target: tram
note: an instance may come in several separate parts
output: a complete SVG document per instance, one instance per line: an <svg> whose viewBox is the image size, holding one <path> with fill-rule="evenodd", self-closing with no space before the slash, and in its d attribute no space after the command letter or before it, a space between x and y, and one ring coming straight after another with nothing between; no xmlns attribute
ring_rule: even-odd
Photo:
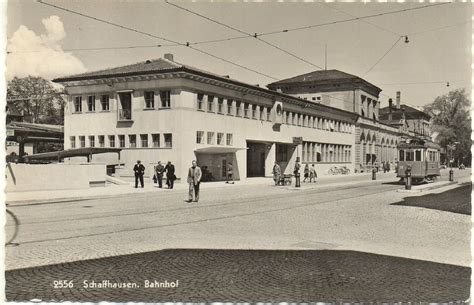
<svg viewBox="0 0 474 305"><path fill-rule="evenodd" d="M421 139L408 139L407 141L401 142L397 145L398 154L397 177L402 178L406 178L406 171L408 167L411 167L411 175L413 183L419 183L425 181L430 182L436 179L440 174L440 146L433 142Z"/></svg>

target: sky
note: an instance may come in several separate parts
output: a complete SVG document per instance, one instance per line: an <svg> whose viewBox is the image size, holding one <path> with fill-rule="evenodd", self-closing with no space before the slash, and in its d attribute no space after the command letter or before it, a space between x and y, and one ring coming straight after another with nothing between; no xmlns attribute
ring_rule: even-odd
<svg viewBox="0 0 474 305"><path fill-rule="evenodd" d="M277 79L284 79L323 68L325 64L325 50L327 46L327 69L336 69L359 76L381 88L381 106L387 106L389 97L395 98L396 91L401 91L402 103L419 106L430 103L438 96L458 88L465 88L471 95L471 57L472 8L470 3L450 3L441 5L359 20L281 33L259 37L303 59L295 58L254 38L248 38L196 45L199 49ZM7 5L7 78L37 75L47 79L124 65L162 57L166 53L173 53L175 61L252 84L267 85L275 80L198 52L184 46L155 46L170 43L165 41L103 23L30 0L10 0ZM430 3L378 3L264 2L260 3L187 1L169 0L176 4L247 33L264 33L337 21L363 16L430 5ZM181 43L212 40L238 36L243 34L160 1L129 1L107 0L71 1L43 0L48 3ZM99 48L105 47L135 47L130 49L74 50L70 49ZM409 43L405 43L404 36L408 36Z"/></svg>

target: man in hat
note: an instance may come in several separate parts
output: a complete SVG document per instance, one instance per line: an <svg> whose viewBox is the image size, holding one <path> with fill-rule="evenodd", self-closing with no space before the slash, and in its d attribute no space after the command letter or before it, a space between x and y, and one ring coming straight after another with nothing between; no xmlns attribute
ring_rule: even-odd
<svg viewBox="0 0 474 305"><path fill-rule="evenodd" d="M157 180L160 189L161 187L162 189L162 184L163 176L165 171L165 167L162 165L161 161L158 161L158 163L156 167L155 168L155 176Z"/></svg>
<svg viewBox="0 0 474 305"><path fill-rule="evenodd" d="M189 199L186 201L189 203L193 201L198 203L199 197L199 189L202 176L202 172L199 166L197 166L197 162L193 159L192 164L192 165L189 169L188 174L187 181L189 185Z"/></svg>
<svg viewBox="0 0 474 305"><path fill-rule="evenodd" d="M135 188L139 187L138 186L138 181L140 181L141 187L144 188L144 181L143 177L145 169L144 165L143 164L142 165L140 160L137 160L137 162L133 168L135 176Z"/></svg>

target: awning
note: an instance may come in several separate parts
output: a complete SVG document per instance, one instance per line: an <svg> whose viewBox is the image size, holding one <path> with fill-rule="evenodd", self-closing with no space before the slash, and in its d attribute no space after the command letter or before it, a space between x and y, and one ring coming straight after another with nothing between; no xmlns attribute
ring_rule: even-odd
<svg viewBox="0 0 474 305"><path fill-rule="evenodd" d="M51 160L58 159L62 159L72 157L79 157L77 156L87 157L94 154L109 153L120 153L121 148L113 148L93 147L88 148L83 148L71 149L59 151L42 153L31 155L25 156L28 160L51 159Z"/></svg>
<svg viewBox="0 0 474 305"><path fill-rule="evenodd" d="M196 154L197 153L217 154L231 153L234 153L240 150L245 150L248 148L229 147L218 147L212 146L214 147L209 147L197 148L194 150Z"/></svg>

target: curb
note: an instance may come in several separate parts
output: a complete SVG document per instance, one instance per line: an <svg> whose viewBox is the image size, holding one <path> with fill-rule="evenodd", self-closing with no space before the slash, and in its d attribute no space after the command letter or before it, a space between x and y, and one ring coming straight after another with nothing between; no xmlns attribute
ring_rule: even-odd
<svg viewBox="0 0 474 305"><path fill-rule="evenodd" d="M413 188L410 190L402 189L398 189L397 192L404 193L417 193L440 188L456 184L458 184L458 181L452 181L450 182L446 182L441 184L433 185L432 185L428 187L419 189Z"/></svg>

